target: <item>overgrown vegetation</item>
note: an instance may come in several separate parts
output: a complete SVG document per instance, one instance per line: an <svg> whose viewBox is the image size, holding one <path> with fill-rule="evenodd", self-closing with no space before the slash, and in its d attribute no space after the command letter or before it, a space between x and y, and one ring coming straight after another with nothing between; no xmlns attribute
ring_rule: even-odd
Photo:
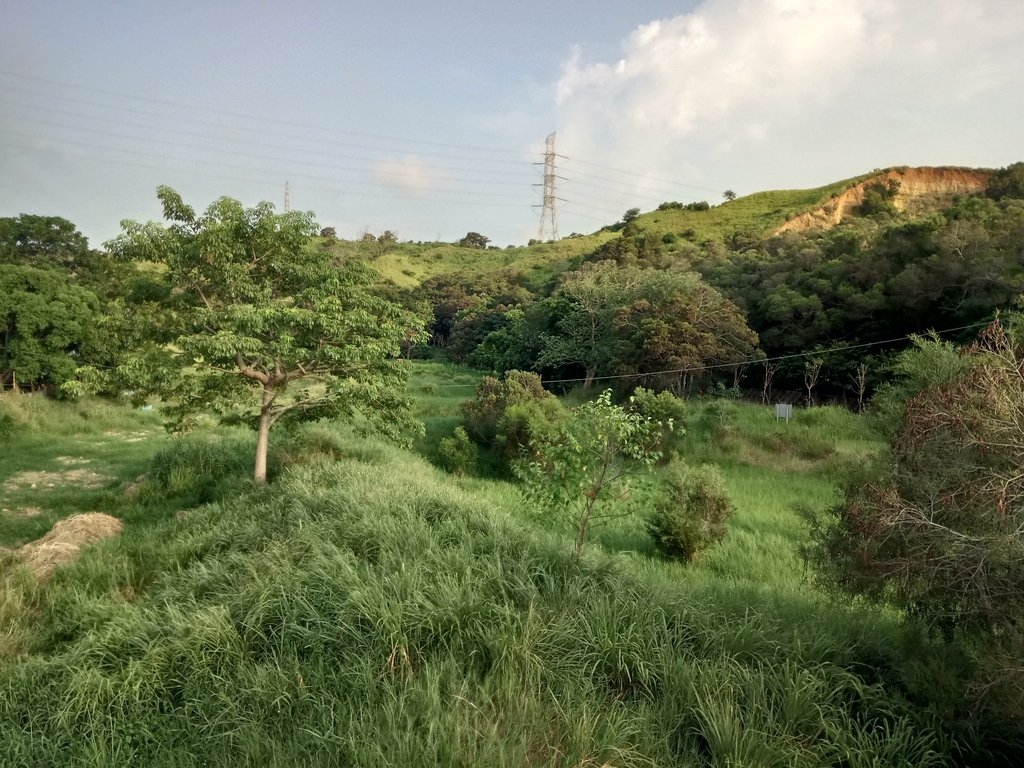
<svg viewBox="0 0 1024 768"><path fill-rule="evenodd" d="M907 404L891 444L892 454L876 464L869 475L848 486L844 501L815 529L817 546L809 549L810 558L831 585L890 601L977 653L982 670L976 683L981 703L998 717L1020 720L1024 713L1024 671L1019 662L1024 650L1020 627L1024 619L1024 499L1020 468L1024 458L1024 356L999 323L994 323L967 352L965 362L955 374L928 382Z"/></svg>
<svg viewBox="0 0 1024 768"><path fill-rule="evenodd" d="M941 709L920 703L936 671L916 660L936 658L936 649L888 614L831 603L802 587L792 548L801 536L785 500L771 501L783 477L766 468L745 477L741 465L725 465L722 476L736 489L733 548L688 567L615 553L609 527L578 562L563 533L532 525L505 483L453 480L397 447L357 438L342 427L315 427L315 443L333 446L333 460L294 463L272 484L174 515L154 499L134 501L126 533L86 553L40 589L6 569L3 611L7 656L0 670L0 759L7 764L292 765L522 765L524 754L535 763L567 766L590 762L640 766L653 764L942 765L967 754L972 765L983 761L987 738L980 726L943 725ZM185 452L178 466L201 476L206 455ZM735 425L746 435L747 407L739 405ZM792 497L808 496L807 477ZM247 469L224 470L244 482Z"/></svg>
<svg viewBox="0 0 1024 768"><path fill-rule="evenodd" d="M995 326L968 351L928 328L973 330L1024 292L1018 253L1024 237L1018 166L996 171L990 191L911 218L896 206L896 186L868 186L858 217L829 230L769 236L772 228L850 186L664 206L649 215L634 209L599 233L501 250L473 231L459 244L402 244L391 230L348 244L304 214L276 215L224 199L199 217L168 189L161 192L172 228L130 225L111 255L91 251L69 221L39 217L0 220L0 277L31 297L7 304L4 370L29 372L0 402L0 433L8 446L0 477L0 764L305 765L1004 765L1024 749L1018 490L1024 389L1018 341ZM24 568L26 546L71 513L103 511L119 533L40 581ZM413 415L426 427L408 450L364 436L374 419L394 435L408 371ZM20 390L79 392L83 363L109 397L58 403ZM147 394L198 428L184 439L162 436ZM282 425L267 445L275 406L309 418ZM781 422L766 405L781 400L806 405ZM814 405L844 396L868 414ZM243 408L247 378L258 395L259 412ZM257 421L259 433L217 423ZM797 504L815 521L810 538ZM249 476L254 450L264 470Z"/></svg>

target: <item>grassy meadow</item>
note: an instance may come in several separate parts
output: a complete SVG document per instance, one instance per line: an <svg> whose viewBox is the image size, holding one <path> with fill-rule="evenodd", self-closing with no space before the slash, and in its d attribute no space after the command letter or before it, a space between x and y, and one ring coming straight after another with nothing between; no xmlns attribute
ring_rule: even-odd
<svg viewBox="0 0 1024 768"><path fill-rule="evenodd" d="M63 403L25 397L0 399L5 452L0 469L0 545L10 550L44 533L57 518L88 510L106 511L126 522L122 535L91 547L42 585L4 553L0 605L0 766L300 766L926 766L999 764L999 743L979 726L958 726L961 685L951 653L920 636L896 613L865 604L839 602L814 590L796 552L807 534L795 507L830 505L845 472L882 446L863 419L836 408L797 409L793 423L777 423L767 408L728 400L691 403L685 459L720 466L736 508L726 539L691 566L658 557L644 528L643 501L653 481L638 477L630 513L597 530L585 558L576 562L570 531L523 501L515 484L490 476L457 478L434 466L436 441L450 432L481 374L436 363L416 363L410 387L426 431L409 449L357 436L345 425L322 423L272 434L271 485L257 490L249 481L253 435L219 428L176 439L163 435L158 413L94 401ZM50 473L36 488L23 484L27 472ZM67 472L86 467L95 474L87 484Z"/></svg>

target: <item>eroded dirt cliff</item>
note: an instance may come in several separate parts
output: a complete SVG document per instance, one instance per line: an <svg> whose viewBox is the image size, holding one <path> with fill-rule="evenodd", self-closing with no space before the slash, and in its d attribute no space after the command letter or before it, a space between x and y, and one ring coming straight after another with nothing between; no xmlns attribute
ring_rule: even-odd
<svg viewBox="0 0 1024 768"><path fill-rule="evenodd" d="M883 171L835 196L824 206L789 220L779 227L773 234L789 231L803 231L834 226L845 218L855 215L865 196L865 190L869 185L880 182L886 184L891 180L899 181L899 190L892 202L898 210L914 214L948 205L954 197L968 195L986 191L992 170L945 167L920 167L916 168L896 168Z"/></svg>

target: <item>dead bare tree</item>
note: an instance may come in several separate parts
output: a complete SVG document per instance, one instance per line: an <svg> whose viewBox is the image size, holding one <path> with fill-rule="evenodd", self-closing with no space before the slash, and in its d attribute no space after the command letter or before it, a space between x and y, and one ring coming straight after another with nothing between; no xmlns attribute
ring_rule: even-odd
<svg viewBox="0 0 1024 768"><path fill-rule="evenodd" d="M858 412L863 412L864 408L864 400L866 392L868 379L869 368L866 362L861 362L852 376L852 380L857 396L857 406Z"/></svg>
<svg viewBox="0 0 1024 768"><path fill-rule="evenodd" d="M813 391L819 380L824 361L822 357L815 357L805 361L804 368L804 383L807 394L806 397L806 405L809 407L814 406Z"/></svg>
<svg viewBox="0 0 1024 768"><path fill-rule="evenodd" d="M766 361L764 364L764 376L762 390L762 401L765 405L770 403L772 392L772 381L780 366L779 362L770 362Z"/></svg>

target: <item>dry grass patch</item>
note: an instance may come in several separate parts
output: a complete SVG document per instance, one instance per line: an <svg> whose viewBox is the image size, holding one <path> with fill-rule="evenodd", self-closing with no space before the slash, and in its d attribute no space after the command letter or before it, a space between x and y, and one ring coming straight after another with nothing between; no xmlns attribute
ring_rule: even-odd
<svg viewBox="0 0 1024 768"><path fill-rule="evenodd" d="M83 465L92 463L92 460L80 456L76 457L70 456L59 456L55 458L57 462L65 466L70 466Z"/></svg>
<svg viewBox="0 0 1024 768"><path fill-rule="evenodd" d="M143 441L149 437L152 433L147 430L126 432L112 430L104 432L104 437L116 438L124 442L130 443Z"/></svg>
<svg viewBox="0 0 1024 768"><path fill-rule="evenodd" d="M23 546L18 550L18 554L39 580L45 580L58 568L77 558L82 547L114 536L121 532L123 525L119 519L102 513L91 512L72 516L57 522L50 531L41 538Z"/></svg>

